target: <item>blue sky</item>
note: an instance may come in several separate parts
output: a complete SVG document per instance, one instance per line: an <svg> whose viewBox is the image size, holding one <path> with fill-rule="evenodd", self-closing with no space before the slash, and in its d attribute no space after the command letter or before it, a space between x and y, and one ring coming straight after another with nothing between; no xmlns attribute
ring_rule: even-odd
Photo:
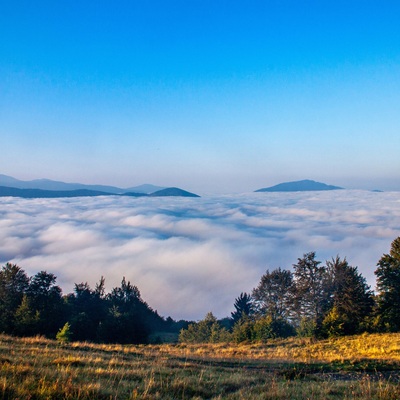
<svg viewBox="0 0 400 400"><path fill-rule="evenodd" d="M210 1L204 0L166 1L16 1L0 1L0 140L2 151L0 172L21 179L46 178L87 183L111 184L126 187L144 183L180 187L200 193L250 191L284 181L309 178L350 188L400 190L400 3L393 1Z"/></svg>

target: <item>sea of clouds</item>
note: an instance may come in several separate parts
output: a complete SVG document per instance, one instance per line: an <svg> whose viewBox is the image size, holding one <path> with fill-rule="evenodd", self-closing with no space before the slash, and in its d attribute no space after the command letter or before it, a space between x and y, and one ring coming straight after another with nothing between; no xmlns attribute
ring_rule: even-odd
<svg viewBox="0 0 400 400"><path fill-rule="evenodd" d="M15 262L31 276L42 269L56 274L58 283L66 294L73 291L74 283L87 282L93 287L103 274L106 279L106 290L119 285L123 276L139 287L143 298L163 316L171 316L175 319L201 319L210 310L218 317L230 316L235 298L242 292L251 292L266 270L278 267L289 268L306 252L317 251L317 259L324 262L338 254L352 265L357 266L373 289L375 284L374 270L380 257L389 251L391 242L400 235L400 192L383 193L341 190L342 191L289 193L255 193L197 198L146 198L114 197L43 199L0 198L0 263Z"/></svg>

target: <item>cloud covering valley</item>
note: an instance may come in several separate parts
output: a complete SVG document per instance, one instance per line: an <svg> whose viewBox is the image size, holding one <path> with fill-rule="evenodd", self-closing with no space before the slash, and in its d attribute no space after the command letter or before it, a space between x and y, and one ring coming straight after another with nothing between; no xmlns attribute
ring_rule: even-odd
<svg viewBox="0 0 400 400"><path fill-rule="evenodd" d="M234 299L243 291L251 292L265 271L276 267L289 268L306 252L317 251L317 259L324 261L338 254L352 265L356 265L374 288L374 268L382 254L389 251L391 241L400 235L400 192L377 193L373 192L341 190L328 192L268 193L255 193L197 198L141 198L115 197L43 199L0 198L0 263L15 262L31 276L42 269L55 273L59 284L66 293L72 292L75 283L87 281L93 287L103 274L106 279L106 290L119 285L123 276L139 287L143 298L164 317L170 315L175 319L200 319L210 310L220 317L229 316L233 308Z"/></svg>

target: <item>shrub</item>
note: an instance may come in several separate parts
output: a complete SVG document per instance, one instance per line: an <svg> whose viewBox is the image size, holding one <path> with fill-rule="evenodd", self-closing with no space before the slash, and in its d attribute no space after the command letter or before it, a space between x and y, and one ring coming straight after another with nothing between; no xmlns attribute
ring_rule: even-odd
<svg viewBox="0 0 400 400"><path fill-rule="evenodd" d="M245 342L248 341L252 341L254 337L254 323L248 316L244 315L243 315L241 319L237 321L233 328L232 333L232 339L237 343Z"/></svg>
<svg viewBox="0 0 400 400"><path fill-rule="evenodd" d="M302 318L299 325L296 330L297 331L297 335L301 337L315 337L317 332L317 327L315 321L312 320L308 318Z"/></svg>
<svg viewBox="0 0 400 400"><path fill-rule="evenodd" d="M179 336L179 342L196 343L209 343L226 342L230 340L230 334L225 328L220 325L214 316L210 311L205 318L197 323L193 323L189 325L187 329L182 329Z"/></svg>
<svg viewBox="0 0 400 400"><path fill-rule="evenodd" d="M60 329L56 335L56 338L59 343L69 343L71 339L72 335L70 324L67 321L64 326Z"/></svg>
<svg viewBox="0 0 400 400"><path fill-rule="evenodd" d="M254 327L254 339L258 341L265 341L269 339L276 338L285 338L291 336L295 334L294 328L287 322L281 318L274 319L270 316L266 316L255 321Z"/></svg>

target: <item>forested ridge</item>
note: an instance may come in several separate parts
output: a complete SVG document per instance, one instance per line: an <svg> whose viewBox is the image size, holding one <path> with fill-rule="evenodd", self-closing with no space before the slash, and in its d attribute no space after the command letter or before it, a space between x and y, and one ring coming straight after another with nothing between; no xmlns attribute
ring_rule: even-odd
<svg viewBox="0 0 400 400"><path fill-rule="evenodd" d="M109 293L105 293L105 280L102 276L93 290L87 283L75 284L74 292L63 296L61 288L56 284L56 276L43 270L32 277L28 277L24 270L15 264L7 263L0 272L0 332L20 336L42 335L52 338L56 337L63 341L75 340L108 343L147 343L152 332L165 331L177 331L188 324L184 321L176 322L170 318L164 319L142 299L139 289L123 278L120 287L114 287Z"/></svg>
<svg viewBox="0 0 400 400"><path fill-rule="evenodd" d="M7 263L0 269L0 332L20 336L42 335L62 341L87 341L107 343L147 343L151 340L163 340L157 334L163 332L177 333L181 342L238 342L265 341L271 338L294 336L324 337L350 335L365 332L400 332L400 236L391 243L390 252L379 259L375 272L377 282L375 294L356 267L351 266L345 258L335 257L323 263L316 259L316 252L305 253L290 269L267 270L251 293L242 292L234 301L234 310L229 318L217 320L210 311L201 322L177 321L162 317L142 299L139 289L123 277L119 287L114 287L109 293L105 293L105 280L102 276L93 289L86 283L75 284L73 293L63 295L54 274L42 270L30 278L19 265Z"/></svg>

